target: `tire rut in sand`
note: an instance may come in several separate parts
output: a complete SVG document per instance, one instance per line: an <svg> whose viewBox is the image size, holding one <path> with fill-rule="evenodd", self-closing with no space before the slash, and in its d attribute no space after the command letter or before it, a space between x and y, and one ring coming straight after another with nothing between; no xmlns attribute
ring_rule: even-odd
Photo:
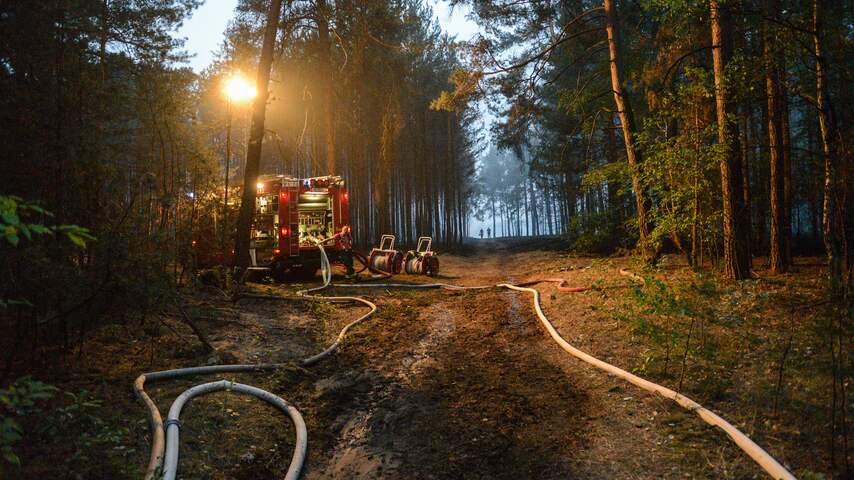
<svg viewBox="0 0 854 480"><path fill-rule="evenodd" d="M453 311L442 303L427 307L419 313L417 321L430 326L426 333L415 343L411 354L406 356L401 361L388 365L392 368L381 379L375 378L370 379L351 371L339 377L318 382L321 390L340 388L341 384L348 387L364 381L372 384L369 404L335 421L343 424L328 462L320 469L307 472L305 479L336 478L400 478L401 452L395 448L397 436L405 435L404 421L412 414L414 406L406 400L407 396L400 393L422 372L435 364L435 353L437 346L446 341L454 330L457 321Z"/></svg>
<svg viewBox="0 0 854 480"><path fill-rule="evenodd" d="M390 452L396 460L393 469L354 478L531 478L572 478L571 460L586 434L577 425L587 405L587 395L575 388L571 380L545 362L541 333L534 322L521 322L509 314L513 297L501 292L457 293L437 292L427 294L438 300L424 309L416 320L429 325L424 334L411 341L412 352L395 361L389 389L375 391L377 407L360 415L370 427L365 444L381 452Z"/></svg>

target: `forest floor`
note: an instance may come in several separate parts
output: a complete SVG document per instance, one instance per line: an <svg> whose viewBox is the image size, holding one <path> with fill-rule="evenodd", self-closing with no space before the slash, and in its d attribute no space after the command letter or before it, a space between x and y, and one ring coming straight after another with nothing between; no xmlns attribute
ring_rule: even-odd
<svg viewBox="0 0 854 480"><path fill-rule="evenodd" d="M272 391L295 405L308 423L309 449L303 479L341 478L421 479L504 478L652 479L663 478L765 478L765 474L720 431L707 426L693 414L573 358L558 347L537 321L529 294L504 290L471 291L364 289L334 289L322 294L363 295L378 304L378 314L352 330L339 352L308 370L295 366L270 374L241 374L224 376ZM562 277L572 286L595 287L582 293L561 293L548 283L539 284L545 313L570 343L610 363L683 392L731 421L802 478L822 478L811 472L828 472L827 384L820 373L821 286L819 261L799 258L797 273L772 278L764 276L737 286L719 283L711 276L695 272L668 257L659 269L644 271L630 258L583 257L558 250L483 241L466 255L442 255L440 281L468 285L520 282L535 278ZM323 349L365 307L246 299L235 303L214 292L196 292L189 310L219 352L205 355L179 318L146 319L146 327L109 325L92 334L69 371L38 373L38 378L68 392L27 425L27 436L19 448L22 478L139 478L147 461L150 438L146 412L130 392L133 379L141 372L214 363L292 362ZM287 469L294 444L293 426L280 412L250 397L220 393L194 399L182 413L180 477L188 479L228 478L249 479L280 478ZM146 388L165 414L172 400L186 387L218 377L203 377L152 384ZM259 293L290 294L305 286L251 285ZM647 277L647 286L640 289L618 271L629 268ZM429 278L401 275L399 281L428 283Z"/></svg>

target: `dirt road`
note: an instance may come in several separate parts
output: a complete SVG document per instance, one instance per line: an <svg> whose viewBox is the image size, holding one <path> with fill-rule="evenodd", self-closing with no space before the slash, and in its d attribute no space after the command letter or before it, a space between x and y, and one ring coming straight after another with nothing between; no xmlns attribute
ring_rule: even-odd
<svg viewBox="0 0 854 480"><path fill-rule="evenodd" d="M78 358L61 369L43 370L38 377L76 395L45 416L45 425L60 425L60 429L33 429L24 449L22 478L75 478L139 479L147 462L151 440L145 411L131 392L131 382L142 372L211 364L293 362L293 366L268 374L217 375L154 383L145 387L163 413L188 386L224 378L265 388L287 399L301 411L308 425L309 447L303 479L357 479L564 478L587 479L765 478L765 474L721 433L681 409L574 359L555 344L536 319L529 294L501 289L469 291L340 288L323 291L322 295L363 295L378 304L378 314L353 329L335 354L306 370L297 361L324 349L364 307L353 305L243 299L235 303L214 289L186 291L187 311L218 351L212 355L204 350L178 314L159 313L137 324L106 325L93 332ZM630 258L596 258L485 241L470 255L441 255L442 275L436 280L470 286L561 277L571 286L594 287L579 293L561 293L550 283L537 284L545 313L567 341L605 361L677 389L683 341L666 368L667 341L656 345L640 329L637 312L658 300L652 295L643 306L620 268L637 269ZM701 328L685 384L687 392L727 418L779 459L804 466L819 435L808 430L819 423L794 407L772 418L776 344L768 319L785 318L776 308L787 303L778 279L740 286L727 295L711 293L702 300L729 306L705 317L711 324ZM264 403L234 394L219 393L194 399L182 412L180 479L272 479L283 477L293 452L294 432L289 420ZM703 279L681 266L670 268L665 263L650 275L671 283L689 283L706 290ZM288 295L308 285L250 285L260 293ZM664 310L654 321L688 331L689 324ZM810 396L809 382L788 388L790 395ZM764 305L771 310L753 318L734 315ZM395 281L418 283L435 279L401 274ZM792 277L802 291L816 277Z"/></svg>
<svg viewBox="0 0 854 480"><path fill-rule="evenodd" d="M437 479L478 478L752 478L759 472L721 435L674 406L574 360L555 345L535 319L528 295L501 290L467 292L348 289L348 294L365 295L379 304L379 315L356 330L336 357L317 369L277 385L309 418L310 454L305 471L305 479L346 478L414 478ZM493 284L502 281L523 281L544 275L561 275L577 286L599 282L599 290L582 293L556 293L546 284L540 286L547 314L569 340L618 365L632 366L636 359L621 359L615 352L632 353L609 336L609 325L596 315L603 302L609 301L609 289L625 288L627 281L616 273L621 263L574 257L556 257L554 252L509 253L486 248L474 256L442 256L442 281L468 285ZM331 308L313 313L323 318L324 334L307 335L316 321L301 320L302 333L292 354L307 352L311 347L298 343L312 337L320 345L355 314L352 308ZM277 309L253 302L240 305L257 322ZM231 472L254 472L250 478L282 472L286 465L274 466L268 457L265 469L238 468ZM251 343L232 339L231 346L242 357ZM277 344L276 335L266 334L257 346ZM276 360L269 355L254 353L253 360ZM426 278L402 276L401 281L424 282ZM278 442L290 442L289 432L279 433ZM274 292L295 288L273 287Z"/></svg>

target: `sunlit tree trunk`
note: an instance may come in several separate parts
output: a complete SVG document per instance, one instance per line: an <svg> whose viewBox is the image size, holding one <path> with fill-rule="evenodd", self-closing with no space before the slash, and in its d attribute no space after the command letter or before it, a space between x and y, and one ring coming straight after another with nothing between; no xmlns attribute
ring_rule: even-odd
<svg viewBox="0 0 854 480"><path fill-rule="evenodd" d="M826 66L822 48L820 12L818 0L813 0L813 36L816 76L816 104L818 111L819 127L824 170L823 219L822 219L825 248L828 258L830 286L832 294L841 294L843 286L842 280L844 268L844 246L845 246L841 180L840 175L838 153L836 148L838 135L834 113L827 94Z"/></svg>
<svg viewBox="0 0 854 480"><path fill-rule="evenodd" d="M765 90L768 114L768 135L770 174L770 241L769 260L771 272L777 274L786 272L788 268L786 252L785 216L784 171L784 162L782 144L780 90L777 64L773 56L772 48L776 41L776 35L771 34L769 20L765 20L762 27L763 43L763 56L765 67ZM779 11L779 0L766 0L766 14L770 20L777 17Z"/></svg>
<svg viewBox="0 0 854 480"><path fill-rule="evenodd" d="M728 279L743 279L751 277L749 245L747 239L747 231L749 219L742 194L742 171L741 160L738 144L738 128L732 117L733 109L726 83L724 70L731 54L731 43L730 32L717 0L710 0L710 10L714 79L718 128L718 140L722 149L720 162L722 198L724 273Z"/></svg>
<svg viewBox="0 0 854 480"><path fill-rule="evenodd" d="M641 171L642 157L635 143L636 128L630 102L623 89L621 75L621 66L617 38L619 34L617 19L613 0L604 0L603 4L605 13L607 36L608 40L611 84L617 112L619 116L622 128L628 164L631 174L633 190L635 195L639 233L638 245L646 262L655 262L656 254L649 240L649 228L647 216L650 207L650 203L641 181Z"/></svg>
<svg viewBox="0 0 854 480"><path fill-rule="evenodd" d="M240 209L238 217L236 237L236 266L241 269L246 269L250 262L249 250L251 226L255 207L256 187L259 172L262 147L267 100L269 95L269 82L276 37L282 5L282 0L272 0L266 18L265 32L256 77L256 87L257 95L253 104L251 124Z"/></svg>
<svg viewBox="0 0 854 480"><path fill-rule="evenodd" d="M333 102L334 104L333 82L334 70L332 66L329 21L331 17L328 4L325 0L318 0L316 9L318 30L318 40L321 92L321 127L324 146L325 163L320 174L339 174L339 168L336 161L335 128Z"/></svg>

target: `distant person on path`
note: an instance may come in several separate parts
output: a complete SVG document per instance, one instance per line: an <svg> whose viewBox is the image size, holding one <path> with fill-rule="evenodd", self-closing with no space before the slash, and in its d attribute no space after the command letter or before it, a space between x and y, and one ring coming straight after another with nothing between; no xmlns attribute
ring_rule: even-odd
<svg viewBox="0 0 854 480"><path fill-rule="evenodd" d="M483 239L484 232L482 228L481 228L479 232L480 239Z"/></svg>
<svg viewBox="0 0 854 480"><path fill-rule="evenodd" d="M491 228L488 227L487 230L487 238L491 238Z"/></svg>

